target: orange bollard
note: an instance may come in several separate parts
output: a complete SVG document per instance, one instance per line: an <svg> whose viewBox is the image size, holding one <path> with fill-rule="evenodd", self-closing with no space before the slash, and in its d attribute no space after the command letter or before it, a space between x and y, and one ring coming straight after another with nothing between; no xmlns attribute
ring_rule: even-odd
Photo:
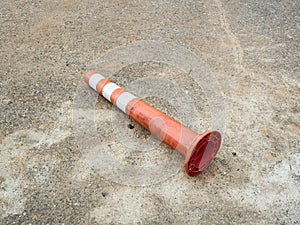
<svg viewBox="0 0 300 225"><path fill-rule="evenodd" d="M190 176L198 176L204 169L208 167L212 160L216 156L221 144L221 134L217 131L209 130L200 135L182 124L151 106L139 98L133 95L96 72L97 71L90 71L85 76L85 82L91 87L113 104L117 106L121 110L132 118L137 122L148 130L159 139L167 144L185 156L185 162L184 166L187 174Z"/></svg>

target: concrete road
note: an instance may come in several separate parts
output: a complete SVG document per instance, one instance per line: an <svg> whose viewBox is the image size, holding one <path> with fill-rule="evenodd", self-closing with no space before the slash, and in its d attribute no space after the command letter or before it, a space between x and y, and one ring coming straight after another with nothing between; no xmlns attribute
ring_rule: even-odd
<svg viewBox="0 0 300 225"><path fill-rule="evenodd" d="M0 141L0 224L207 224L300 224L300 79L299 62L300 54L299 1L218 1L142 1L81 1L73 0L35 1L23 0L17 1L1 0L0 5L1 20ZM208 129L217 129L222 132L223 142L217 157L205 172L194 178L188 177L183 168L184 158L152 137L150 133L111 106L108 102L87 87L82 77L90 69L96 69L156 107L200 133Z"/></svg>

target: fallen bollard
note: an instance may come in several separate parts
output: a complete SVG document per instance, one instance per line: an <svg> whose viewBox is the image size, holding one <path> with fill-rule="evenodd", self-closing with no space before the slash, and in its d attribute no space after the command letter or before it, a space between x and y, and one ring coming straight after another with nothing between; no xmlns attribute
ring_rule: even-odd
<svg viewBox="0 0 300 225"><path fill-rule="evenodd" d="M96 72L97 71L90 71L85 76L85 82L114 105L115 105L121 110L132 118L137 122L148 130L159 139L167 144L183 155L185 155L185 162L184 166L187 174L190 176L198 176L204 169L208 167L212 160L216 155L220 147L221 141L221 134L217 131L209 130L200 135L182 124L151 106L139 98L130 93L125 90Z"/></svg>

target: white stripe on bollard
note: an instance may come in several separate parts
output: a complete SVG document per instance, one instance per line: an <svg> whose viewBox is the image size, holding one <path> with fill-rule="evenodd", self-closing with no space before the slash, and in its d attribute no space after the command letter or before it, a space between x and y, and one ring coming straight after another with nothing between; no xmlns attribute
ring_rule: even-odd
<svg viewBox="0 0 300 225"><path fill-rule="evenodd" d="M112 82L111 82L107 84L106 84L103 89L102 92L103 96L108 100L111 102L111 99L110 98L112 94L116 89L120 88L121 87Z"/></svg>
<svg viewBox="0 0 300 225"><path fill-rule="evenodd" d="M137 97L128 92L124 92L117 98L117 102L116 103L117 107L125 113L127 114L126 111L126 107L128 103L132 100L137 98Z"/></svg>
<svg viewBox="0 0 300 225"><path fill-rule="evenodd" d="M103 79L104 79L106 78L99 74L95 74L91 76L89 80L89 84L93 89L97 91L96 86L99 81Z"/></svg>

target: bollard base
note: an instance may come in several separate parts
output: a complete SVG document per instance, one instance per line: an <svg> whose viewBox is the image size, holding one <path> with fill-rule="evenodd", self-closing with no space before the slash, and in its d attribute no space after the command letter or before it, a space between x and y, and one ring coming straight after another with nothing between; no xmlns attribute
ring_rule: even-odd
<svg viewBox="0 0 300 225"><path fill-rule="evenodd" d="M186 173L190 176L196 176L203 172L204 169L208 167L213 159L216 155L220 147L221 143L221 134L217 131L213 131L209 130L204 133L198 137L187 153L186 156L185 163L185 167Z"/></svg>

